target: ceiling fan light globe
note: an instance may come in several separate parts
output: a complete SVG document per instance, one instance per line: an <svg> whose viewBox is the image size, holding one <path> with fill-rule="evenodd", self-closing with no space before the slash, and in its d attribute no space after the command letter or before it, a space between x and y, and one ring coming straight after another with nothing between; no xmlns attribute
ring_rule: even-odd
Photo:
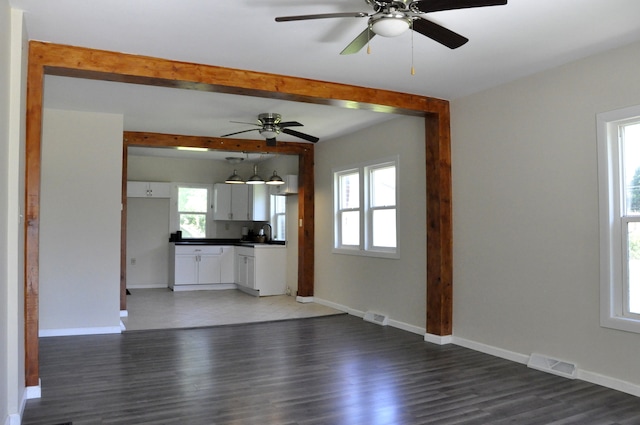
<svg viewBox="0 0 640 425"><path fill-rule="evenodd" d="M410 26L410 21L403 16L391 15L386 15L371 21L370 27L372 31L378 35L386 37L395 37L400 35L408 30Z"/></svg>
<svg viewBox="0 0 640 425"><path fill-rule="evenodd" d="M276 137L278 133L276 129L274 128L264 128L259 131L262 136L266 139L276 138L274 137Z"/></svg>

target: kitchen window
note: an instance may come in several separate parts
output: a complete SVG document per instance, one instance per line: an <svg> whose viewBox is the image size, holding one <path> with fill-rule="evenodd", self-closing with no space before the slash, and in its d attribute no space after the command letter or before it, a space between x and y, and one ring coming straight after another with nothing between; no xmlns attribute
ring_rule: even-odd
<svg viewBox="0 0 640 425"><path fill-rule="evenodd" d="M398 157L387 159L334 170L334 247L333 252L338 253L393 258L399 258L397 235L398 205L398 193L396 189L398 180Z"/></svg>
<svg viewBox="0 0 640 425"><path fill-rule="evenodd" d="M209 222L211 188L209 185L177 185L175 204L177 208L177 227L182 233L182 238L206 238L209 232L208 225Z"/></svg>
<svg viewBox="0 0 640 425"><path fill-rule="evenodd" d="M598 165L600 217L601 309L601 325L607 327L640 333L640 106L599 114L597 118L598 140Z"/></svg>
<svg viewBox="0 0 640 425"><path fill-rule="evenodd" d="M286 201L287 197L281 196L271 195L271 222L273 229L273 235L271 235L272 239L282 241L286 241Z"/></svg>

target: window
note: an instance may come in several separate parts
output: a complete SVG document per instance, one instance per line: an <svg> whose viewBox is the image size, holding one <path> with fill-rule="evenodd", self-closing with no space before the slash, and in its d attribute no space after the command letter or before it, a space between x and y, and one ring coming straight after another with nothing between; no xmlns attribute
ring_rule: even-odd
<svg viewBox="0 0 640 425"><path fill-rule="evenodd" d="M601 326L640 333L640 106L604 113L598 115L598 150L600 205L601 273Z"/></svg>
<svg viewBox="0 0 640 425"><path fill-rule="evenodd" d="M207 227L210 202L210 188L205 185L177 185L177 213L178 227L182 232L183 238L206 238L209 230Z"/></svg>
<svg viewBox="0 0 640 425"><path fill-rule="evenodd" d="M281 196L271 195L271 223L273 228L273 232L272 239L282 241L286 241L286 196Z"/></svg>
<svg viewBox="0 0 640 425"><path fill-rule="evenodd" d="M334 170L334 204L335 216L334 225L334 252L348 254L398 258L397 227L397 221L398 195L396 190L398 178L398 157L391 159L383 160L342 169Z"/></svg>

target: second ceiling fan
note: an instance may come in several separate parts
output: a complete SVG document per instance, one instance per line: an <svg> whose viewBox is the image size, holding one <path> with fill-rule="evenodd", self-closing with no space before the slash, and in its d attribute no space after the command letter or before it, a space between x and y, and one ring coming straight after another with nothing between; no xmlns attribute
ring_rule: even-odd
<svg viewBox="0 0 640 425"><path fill-rule="evenodd" d="M281 115L276 113L262 113L258 115L258 123L248 123L233 121L232 122L236 123L254 125L260 128L254 128L231 133L220 136L221 138L252 131L258 131L266 140L267 146L276 146L276 136L281 133L287 134L311 142L315 143L319 141L319 138L300 132L293 130L288 127L300 127L304 125L296 121L291 121L283 122L281 119Z"/></svg>
<svg viewBox="0 0 640 425"><path fill-rule="evenodd" d="M347 12L277 17L275 21L280 22L332 18L368 18L367 28L354 39L340 54L344 55L357 53L376 35L391 37L397 36L411 29L452 49L458 48L470 40L428 19L421 15L432 12L469 8L503 5L507 5L507 0L365 0L366 3L373 7L373 13L363 12Z"/></svg>

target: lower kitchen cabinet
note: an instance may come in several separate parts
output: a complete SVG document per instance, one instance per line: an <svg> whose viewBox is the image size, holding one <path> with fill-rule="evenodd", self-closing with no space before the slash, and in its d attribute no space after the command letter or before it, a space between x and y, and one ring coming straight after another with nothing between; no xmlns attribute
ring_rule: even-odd
<svg viewBox="0 0 640 425"><path fill-rule="evenodd" d="M171 244L169 283L169 287L175 290L196 289L206 289L198 287L204 285L213 285L223 283L233 283L233 276L230 276L229 269L233 270L233 264L224 264L224 260L233 262L233 247L229 246L203 245L179 245Z"/></svg>
<svg viewBox="0 0 640 425"><path fill-rule="evenodd" d="M282 295L286 293L286 247L278 245L232 246L184 244L183 245L172 243L170 253L169 287L175 291L207 289L230 289L237 288L252 295L259 296Z"/></svg>
<svg viewBox="0 0 640 425"><path fill-rule="evenodd" d="M260 296L281 295L286 293L286 249L284 246L262 245L257 245L254 247L236 247L236 283L239 289L256 296Z"/></svg>

